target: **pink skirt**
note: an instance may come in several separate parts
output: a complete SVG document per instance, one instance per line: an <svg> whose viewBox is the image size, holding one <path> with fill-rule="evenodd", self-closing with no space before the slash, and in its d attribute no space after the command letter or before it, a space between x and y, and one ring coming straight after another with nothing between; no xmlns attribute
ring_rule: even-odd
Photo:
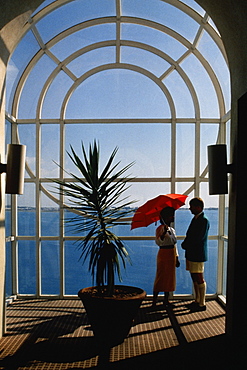
<svg viewBox="0 0 247 370"><path fill-rule="evenodd" d="M171 249L159 249L157 256L157 266L156 275L154 283L154 289L153 287L154 292L168 292L175 291L176 287L176 275L175 271L176 267L176 254L175 247Z"/></svg>

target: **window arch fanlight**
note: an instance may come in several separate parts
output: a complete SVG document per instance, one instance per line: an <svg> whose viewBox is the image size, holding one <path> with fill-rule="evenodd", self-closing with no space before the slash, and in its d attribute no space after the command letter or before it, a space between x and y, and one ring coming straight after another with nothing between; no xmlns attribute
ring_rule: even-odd
<svg viewBox="0 0 247 370"><path fill-rule="evenodd" d="M161 90L166 97L169 103L170 110L170 114L172 118L175 118L175 108L173 100L168 90L164 84L151 73L139 67L133 65L119 64L121 65L114 64L110 64L112 65L108 65L97 67L80 78L73 84L65 96L61 111L61 118L64 119L65 112L65 108L70 97L74 89L80 85L83 81L94 74L96 74L101 71L111 69L111 70L116 69L125 69L137 72L146 76L151 80L158 85Z"/></svg>
<svg viewBox="0 0 247 370"><path fill-rule="evenodd" d="M80 151L81 139L86 144L95 139L100 140L103 161L111 149L118 145L120 159L125 163L136 161L130 197L138 200L137 206L160 193L184 193L192 197L196 195L202 196L212 219L209 244L212 270L205 272L209 275L208 293L223 293L222 276L225 237L225 197L208 197L207 144L226 143L229 138L230 110L230 81L226 55L220 35L207 13L194 0L152 0L148 1L110 0L47 0L33 13L25 27L25 34L10 59L7 76L7 120L12 126L12 141L27 144L27 157L24 195L12 203L12 218L17 259L12 263L16 267L13 293L17 294L41 296L58 295L62 296L75 294L71 284L77 273L81 276L81 266L70 268L78 256L72 248L73 240L77 237L59 225L68 212L63 206L67 201L53 192L52 179L67 176L54 162L65 168L68 173L73 171L66 154L70 144ZM134 252L134 259L148 250L150 261L147 268L148 279L143 281L144 288L151 294L150 282L154 273L156 252L153 242L155 224L145 229L121 230L127 243ZM191 213L186 208L176 212L176 226L179 250ZM191 294L191 287L182 266L178 274L177 294ZM22 268L28 254L36 267L35 278L29 279L31 271ZM42 266L52 256L57 266L45 271ZM132 272L127 271L125 283L134 283ZM138 265L134 265L134 275L138 275ZM52 280L55 284L51 287L47 282ZM68 257L70 252L73 256L73 261Z"/></svg>
<svg viewBox="0 0 247 370"><path fill-rule="evenodd" d="M153 53L168 61L170 66L159 78L161 81L175 69L181 74L185 74L182 78L186 78L186 74L181 67L182 61L188 57L192 53L195 55L206 70L217 93L216 95L219 102L219 107L221 115L225 114L224 100L221 86L213 70L210 65L196 48L195 45L190 42L180 35L164 26L162 27L155 26L155 22L146 22L138 20L136 24L145 25L148 27L165 32L173 37L186 47L187 51L176 61L169 57L169 55L164 53L159 50L148 45L137 42L121 40L121 46L131 46L135 48L143 48L144 50L148 50ZM63 61L58 60L55 55L50 52L50 48L63 39L68 35L68 30L67 30L60 34L45 45L41 43L42 47L31 62L27 67L20 80L15 94L17 100L14 105L13 112L13 116L17 115L18 98L20 97L20 92L30 72L33 67L43 55L45 49L45 52L57 65L54 71L54 75L62 69L72 80L76 80L76 76L67 68L68 64L80 55L101 47L112 46L117 46L119 40L109 40L90 45L73 53ZM95 25L104 24L109 21L112 23L114 19L106 19L102 21L95 20L86 25L82 23L71 28L69 34L73 34L79 30ZM120 50L116 50L116 63L119 63L118 59L120 54ZM192 85L190 82L190 89L192 92ZM187 83L189 84L189 79L187 76ZM131 22L128 19L126 23ZM198 34L196 40L200 37ZM201 36L202 31L200 31Z"/></svg>

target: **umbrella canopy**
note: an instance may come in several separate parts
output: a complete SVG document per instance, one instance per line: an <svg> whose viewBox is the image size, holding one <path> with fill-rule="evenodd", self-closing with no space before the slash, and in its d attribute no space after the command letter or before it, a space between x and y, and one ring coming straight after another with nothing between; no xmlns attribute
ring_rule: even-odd
<svg viewBox="0 0 247 370"><path fill-rule="evenodd" d="M148 201L137 209L133 217L131 225L131 229L141 227L145 227L159 220L160 211L166 207L172 207L176 210L185 204L185 201L188 195L174 194L168 194L164 195L160 195Z"/></svg>

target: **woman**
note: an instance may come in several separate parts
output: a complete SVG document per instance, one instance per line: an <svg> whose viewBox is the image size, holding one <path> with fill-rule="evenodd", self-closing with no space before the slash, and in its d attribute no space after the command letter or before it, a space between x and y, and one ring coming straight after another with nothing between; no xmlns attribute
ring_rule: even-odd
<svg viewBox="0 0 247 370"><path fill-rule="evenodd" d="M174 216L175 210L171 207L165 207L160 213L160 219L161 225L156 229L156 233L155 242L160 248L157 255L157 266L156 275L154 283L153 294L153 302L152 306L155 307L156 305L158 295L160 291L164 292L164 304L166 307L169 303L169 292L175 291L176 284L176 280L175 267L179 267L180 263L178 259L178 253L176 243L177 241L175 231L170 225L174 220Z"/></svg>

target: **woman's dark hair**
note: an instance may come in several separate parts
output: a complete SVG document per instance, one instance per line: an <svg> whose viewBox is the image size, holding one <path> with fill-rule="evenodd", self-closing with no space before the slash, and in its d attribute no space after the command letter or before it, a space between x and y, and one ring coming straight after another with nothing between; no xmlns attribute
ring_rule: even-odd
<svg viewBox="0 0 247 370"><path fill-rule="evenodd" d="M172 215L173 217L175 210L173 207L166 207L162 209L160 213L160 217L163 219L164 219L168 216Z"/></svg>

